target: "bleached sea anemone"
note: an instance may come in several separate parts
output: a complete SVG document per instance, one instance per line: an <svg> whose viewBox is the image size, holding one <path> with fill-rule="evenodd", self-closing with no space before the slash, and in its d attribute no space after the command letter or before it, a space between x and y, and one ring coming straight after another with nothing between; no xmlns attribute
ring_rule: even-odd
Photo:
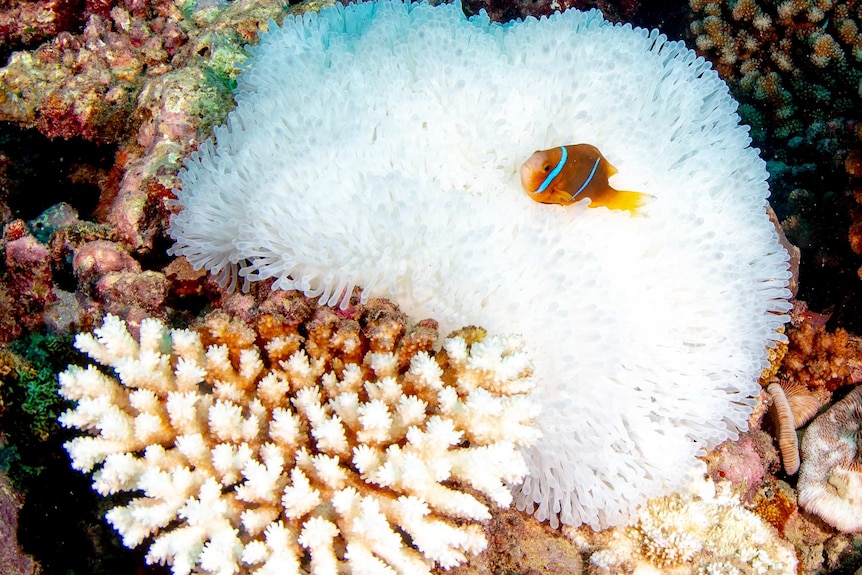
<svg viewBox="0 0 862 575"><path fill-rule="evenodd" d="M458 5L405 4L389 0L340 6L288 21L264 35L238 85L236 111L187 162L177 200L183 210L171 220L172 252L214 273L224 286L276 277L275 288L295 288L335 306L358 284L366 297L389 296L413 317L438 317L443 331L473 322L496 332L520 331L536 361L543 439L526 453L531 473L516 495L519 505L544 520L602 528L624 522L646 498L681 489L697 466L697 455L746 429L761 371L789 307L787 255L766 215L767 175L724 83L701 57L656 32L609 24L596 12L570 12L498 26L482 15L466 20ZM582 142L596 145L619 172L610 183L655 197L638 215L598 208L537 205L520 190L519 167L535 150Z"/></svg>

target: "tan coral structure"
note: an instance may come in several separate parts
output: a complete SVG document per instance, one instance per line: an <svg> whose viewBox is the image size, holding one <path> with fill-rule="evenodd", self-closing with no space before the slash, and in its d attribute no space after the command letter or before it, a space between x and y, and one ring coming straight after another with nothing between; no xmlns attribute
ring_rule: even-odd
<svg viewBox="0 0 862 575"><path fill-rule="evenodd" d="M855 2L842 2L831 0L781 0L774 2L759 0L689 0L694 17L691 28L698 50L710 58L723 78L738 83L743 90L759 101L767 101L773 109L777 135L783 137L802 130L802 123L795 113L795 98L809 99L804 89L792 94L790 86L796 82L804 82L802 70L809 66L818 69L845 64L846 60L857 61L862 55L862 41L860 9Z"/></svg>
<svg viewBox="0 0 862 575"><path fill-rule="evenodd" d="M802 441L802 464L797 488L799 503L806 510L816 514L829 524L842 532L862 532L862 385L852 391L844 398L836 403L809 426Z"/></svg>
<svg viewBox="0 0 862 575"><path fill-rule="evenodd" d="M830 332L824 325L813 325L809 322L803 320L798 326L788 330L789 348L781 367L782 378L806 387L813 391L831 392L842 386L859 382L862 378L862 346L859 339L840 327ZM821 393L821 399L825 404L829 398L828 393Z"/></svg>
<svg viewBox="0 0 862 575"><path fill-rule="evenodd" d="M65 444L77 469L94 472L94 488L102 494L138 492L128 504L115 507L106 516L131 548L152 537L147 562L171 564L173 575L253 573L429 573L432 566L453 567L487 546L483 530L476 522L491 517L477 491L501 507L511 503L510 484L520 482L528 470L517 447L534 442L531 366L517 337L488 337L473 327L448 337L436 357L425 351L432 325L420 325L417 337L399 337L403 327L390 315L365 327L366 334L319 314L307 324L308 341L295 329L280 331L272 317L263 316L257 332L219 313L199 332L166 329L158 320L143 321L138 342L119 319L109 316L95 334L79 334L75 346L116 373L117 379L93 367L71 367L60 375L61 393L78 404L61 417L62 424L91 432Z"/></svg>
<svg viewBox="0 0 862 575"><path fill-rule="evenodd" d="M782 463L786 473L791 476L797 472L800 464L799 453L799 445L796 430L803 426L815 416L821 406L821 401L804 386L786 379L775 378L766 385L766 389L770 398L769 412L772 417L775 436L781 455Z"/></svg>

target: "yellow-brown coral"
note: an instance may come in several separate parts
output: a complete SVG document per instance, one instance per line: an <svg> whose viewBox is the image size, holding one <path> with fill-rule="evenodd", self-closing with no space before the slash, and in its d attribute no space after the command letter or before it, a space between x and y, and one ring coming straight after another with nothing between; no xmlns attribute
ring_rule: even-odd
<svg viewBox="0 0 862 575"><path fill-rule="evenodd" d="M819 89L806 94L805 70L813 74L818 70L857 61L862 51L862 35L859 31L860 14L852 2L837 2L813 0L786 0L777 3L758 0L718 1L689 0L694 16L690 27L698 49L715 64L722 77L738 86L772 116L775 132L780 137L802 133L803 125L798 113L799 108L815 109L823 96ZM838 70L836 77L851 76Z"/></svg>
<svg viewBox="0 0 862 575"><path fill-rule="evenodd" d="M754 506L752 511L770 524L782 533L788 520L797 511L796 495L790 486L783 482L773 479L766 483L756 494L753 501Z"/></svg>
<svg viewBox="0 0 862 575"><path fill-rule="evenodd" d="M781 377L804 386L812 390L822 390L829 393L840 387L853 384L862 377L862 348L858 339L852 336L845 330L840 328L830 331L823 325L816 325L804 319L788 330L789 348L781 367Z"/></svg>

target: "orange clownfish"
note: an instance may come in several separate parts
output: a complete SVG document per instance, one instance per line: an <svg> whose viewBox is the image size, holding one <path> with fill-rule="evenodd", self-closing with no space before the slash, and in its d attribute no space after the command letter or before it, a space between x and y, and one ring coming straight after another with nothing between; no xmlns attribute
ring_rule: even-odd
<svg viewBox="0 0 862 575"><path fill-rule="evenodd" d="M532 199L540 203L568 205L583 198L590 198L589 207L605 206L611 209L619 209L634 212L652 196L637 192L616 190L608 184L609 177L617 173L616 169L608 162L597 148L588 144L578 144L559 147L534 153L521 167L520 175L523 188Z"/></svg>

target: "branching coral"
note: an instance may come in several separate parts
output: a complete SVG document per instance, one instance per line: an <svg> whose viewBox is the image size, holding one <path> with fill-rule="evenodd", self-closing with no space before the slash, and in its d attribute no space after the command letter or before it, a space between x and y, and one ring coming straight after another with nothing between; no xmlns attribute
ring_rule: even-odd
<svg viewBox="0 0 862 575"><path fill-rule="evenodd" d="M330 370L334 356L318 353L294 331L257 333L218 314L201 331L171 330L151 318L141 324L139 341L132 337L121 320L109 315L95 333L78 335L75 346L116 373L117 379L93 367L71 367L60 375L61 395L78 403L59 419L63 425L91 431L65 444L76 469L94 472L94 488L103 495L140 491L128 504L114 507L106 516L131 548L152 537L147 561L171 564L173 573L290 573L306 569L315 574L385 572L428 573L432 564L450 568L487 545L481 528L474 522L489 518L488 506L470 490L480 492L501 507L511 503L510 484L520 482L528 470L517 447L533 443L537 434L531 423L537 410L526 394L532 389L532 369L517 337L484 337L482 330L469 329L447 338L437 359L423 350L413 354L404 370L399 367L398 336L359 359ZM366 346L370 342L350 339L340 350Z"/></svg>
<svg viewBox="0 0 862 575"><path fill-rule="evenodd" d="M840 327L831 331L824 325L818 325L800 318L794 327L788 330L789 346L788 351L783 360L780 372L783 379L808 388L823 392L824 400L828 400L828 394L840 387L853 384L862 380L862 346L859 339Z"/></svg>
<svg viewBox="0 0 862 575"><path fill-rule="evenodd" d="M830 100L845 111L852 109L853 99L862 68L854 65L862 54L862 34L859 29L860 13L854 2L834 2L830 0L784 0L777 2L750 0L731 2L720 0L691 0L690 4L695 16L691 29L698 49L715 58L718 71L757 101L769 103L769 110L781 137L802 132L802 118L799 113L816 114L821 106ZM818 83L808 83L812 79L819 79ZM809 74L815 70L820 72L816 75Z"/></svg>

